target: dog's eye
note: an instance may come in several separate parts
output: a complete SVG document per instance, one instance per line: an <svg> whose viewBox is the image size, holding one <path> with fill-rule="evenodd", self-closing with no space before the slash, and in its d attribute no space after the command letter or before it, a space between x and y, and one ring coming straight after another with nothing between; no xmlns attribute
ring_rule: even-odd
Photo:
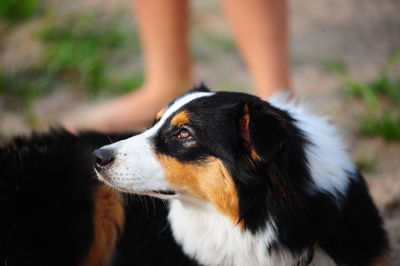
<svg viewBox="0 0 400 266"><path fill-rule="evenodd" d="M180 130L177 136L178 139L191 139L192 137L189 131L185 129L181 129L183 130Z"/></svg>

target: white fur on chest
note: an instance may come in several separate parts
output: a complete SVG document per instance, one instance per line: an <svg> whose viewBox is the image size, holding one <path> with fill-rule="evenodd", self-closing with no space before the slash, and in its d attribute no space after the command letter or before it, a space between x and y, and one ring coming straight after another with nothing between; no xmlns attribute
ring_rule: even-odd
<svg viewBox="0 0 400 266"><path fill-rule="evenodd" d="M181 245L185 253L203 265L213 265L236 266L250 265L255 266L262 265L266 266L289 265L296 265L299 257L295 257L285 250L276 250L270 255L267 250L268 245L277 238L271 225L267 225L265 230L256 234L241 230L240 225L235 225L227 218L219 213L210 205L206 203L191 203L174 199L170 201L170 206L169 219L175 240ZM317 265L332 266L336 264L321 249L316 249L314 259L311 265Z"/></svg>
<svg viewBox="0 0 400 266"><path fill-rule="evenodd" d="M205 203L183 203L178 200L172 200L170 204L169 220L172 228L173 234L178 243L182 246L185 253L205 265L267 265L267 244L274 240L274 235L272 231L258 235L254 235L249 232L243 232L238 224L235 226L230 220L216 211L212 206Z"/></svg>

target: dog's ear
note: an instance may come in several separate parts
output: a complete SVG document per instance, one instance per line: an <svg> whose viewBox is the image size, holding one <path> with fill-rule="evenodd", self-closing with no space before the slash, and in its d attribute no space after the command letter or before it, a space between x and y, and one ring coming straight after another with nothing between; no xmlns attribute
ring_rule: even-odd
<svg viewBox="0 0 400 266"><path fill-rule="evenodd" d="M210 89L202 82L198 84L193 87L190 91L191 92L210 92Z"/></svg>
<svg viewBox="0 0 400 266"><path fill-rule="evenodd" d="M239 128L242 141L245 149L254 161L265 161L271 159L280 149L286 141L288 133L288 117L287 113L270 105L270 104L257 98L244 102L241 106L239 122Z"/></svg>

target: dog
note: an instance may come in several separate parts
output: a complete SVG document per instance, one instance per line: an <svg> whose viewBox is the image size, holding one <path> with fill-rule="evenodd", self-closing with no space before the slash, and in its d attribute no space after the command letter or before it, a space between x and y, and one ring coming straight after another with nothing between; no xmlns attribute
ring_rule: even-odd
<svg viewBox="0 0 400 266"><path fill-rule="evenodd" d="M249 94L229 92L212 92L202 85L179 97L158 113L154 125L142 133L103 147L94 152L96 162L94 167L99 180L120 191L162 199L168 202L168 221L174 240L179 244L186 255L202 265L386 265L388 245L382 220L370 196L365 182L348 155L335 129L323 118L308 113L305 108L275 97L269 103Z"/></svg>

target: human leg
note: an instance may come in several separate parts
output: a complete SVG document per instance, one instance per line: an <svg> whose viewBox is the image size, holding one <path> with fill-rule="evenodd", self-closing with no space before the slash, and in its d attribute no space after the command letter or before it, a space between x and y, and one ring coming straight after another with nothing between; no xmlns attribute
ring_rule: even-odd
<svg viewBox="0 0 400 266"><path fill-rule="evenodd" d="M78 113L75 118L67 120L65 126L72 131L82 128L99 130L106 132L112 132L125 131L144 128L150 124L156 112L163 106L190 86L191 80L190 58L187 40L188 22L188 0L135 0L133 10L136 16L140 39L143 52L145 75L145 81L142 87L136 91L124 95L96 106L91 106L85 111Z"/></svg>
<svg viewBox="0 0 400 266"><path fill-rule="evenodd" d="M281 90L290 90L288 55L287 24L287 5L285 0L249 0L245 1L239 0L221 0L224 11L232 27L233 31L238 47L251 74L256 94L261 97L266 99L275 92Z"/></svg>

